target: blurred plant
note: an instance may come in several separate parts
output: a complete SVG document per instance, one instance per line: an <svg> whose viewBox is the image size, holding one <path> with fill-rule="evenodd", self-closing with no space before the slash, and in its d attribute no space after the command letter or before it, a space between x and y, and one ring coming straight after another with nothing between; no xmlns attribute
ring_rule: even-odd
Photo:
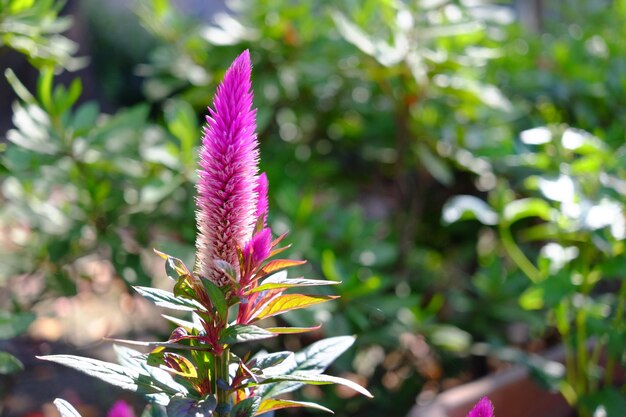
<svg viewBox="0 0 626 417"><path fill-rule="evenodd" d="M491 63L487 69L491 81L499 86L510 99L526 110L525 116L518 121L519 130L532 126L563 123L580 128L602 137L613 149L623 145L623 127L626 122L624 86L626 80L623 57L626 53L626 45L622 40L626 34L626 0L604 1L579 0L560 4L544 4L544 26L540 32L534 33L519 26L510 26L502 43L503 53Z"/></svg>
<svg viewBox="0 0 626 417"><path fill-rule="evenodd" d="M0 5L0 47L6 46L20 52L26 56L33 65L39 68L45 66L62 67L73 71L85 65L85 61L74 56L78 49L78 45L61 34L70 28L72 21L70 17L59 17L59 13L66 2L55 0L1 0Z"/></svg>
<svg viewBox="0 0 626 417"><path fill-rule="evenodd" d="M85 265L86 261L94 258L113 265L116 271L129 282L146 283L149 276L143 272L141 258L143 246L164 234L193 235L193 227L180 227L181 220L192 217L193 205L188 197L192 191L188 181L193 175L193 159L194 135L189 132L197 128L195 116L185 103L170 102L166 111L166 130L147 122L149 108L145 105L139 105L111 116L100 113L98 105L93 102L76 105L81 93L81 82L76 78L68 88L61 86L53 87L53 71L45 67L41 72L36 95L31 94L9 69L5 74L20 99L14 106L14 128L5 135L11 144L2 155L1 165L4 170L1 190L4 203L0 212L0 222L6 231L1 278L3 286L23 274L45 278L30 299L18 301L25 309L49 290L64 294L74 294L79 278L93 278L93 273Z"/></svg>
<svg viewBox="0 0 626 417"><path fill-rule="evenodd" d="M123 366L67 355L45 356L41 358L60 363L97 377L117 386L146 394L155 403L166 406L161 412L171 417L194 416L248 417L283 408L310 407L331 411L316 404L274 398L306 384L342 384L371 398L370 392L350 380L323 374L323 369L354 342L352 337L331 338L318 342L301 353L283 352L250 356L249 352L237 357L230 349L236 344L269 338L277 335L307 332L318 328L275 327L261 328L252 323L297 309L331 300L337 297L283 293L290 288L337 284L327 280L288 279L285 268L302 264L301 260L268 260L288 247L278 247L284 235L272 241L271 230L266 226L267 206L267 181L264 175L258 176L258 143L256 139L256 110L252 110L251 67L249 52L245 51L231 65L217 89L201 148L196 218L198 227L195 267L191 273L180 259L158 252L166 261L166 271L176 282L173 293L149 287L134 287L140 294L162 307L192 312L193 323L170 317L177 326L167 342L119 342L154 347L150 354L144 355L129 349L120 350Z"/></svg>
<svg viewBox="0 0 626 417"><path fill-rule="evenodd" d="M626 342L626 321L624 315L626 292L624 245L626 226L624 199L626 192L626 148L622 147L614 152L599 138L580 130L557 126L536 128L522 132L517 154L510 155L502 161L502 173L497 186L489 195L489 204L470 196L452 198L444 212L444 217L449 223L466 218L474 218L487 225L496 227L500 246L514 263L529 279L529 285L519 297L520 306L527 310L542 310L546 312L549 324L557 328L566 348L565 373L554 372L548 377L571 404L576 406L582 416L593 416L601 406L608 415L618 414L626 405L614 378L616 367L626 363L623 347ZM512 183L507 180L509 170L521 170L521 183ZM521 246L521 242L537 242L542 246L538 252L534 246Z"/></svg>

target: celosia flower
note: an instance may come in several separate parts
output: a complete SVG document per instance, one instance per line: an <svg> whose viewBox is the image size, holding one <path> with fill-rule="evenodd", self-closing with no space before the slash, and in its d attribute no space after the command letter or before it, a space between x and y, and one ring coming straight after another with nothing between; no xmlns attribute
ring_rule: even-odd
<svg viewBox="0 0 626 417"><path fill-rule="evenodd" d="M483 397L474 407L468 414L467 417L494 417L494 408L492 403L487 397Z"/></svg>
<svg viewBox="0 0 626 417"><path fill-rule="evenodd" d="M243 248L251 239L259 210L263 210L266 204L267 180L258 176L258 144L255 131L256 127L256 109L252 109L253 94L251 90L251 65L249 52L245 50L233 63L227 71L222 82L218 87L213 102L213 109L210 108L200 153L197 205L196 273L209 279L218 285L223 285L229 280L222 271L213 264L215 260L224 260L238 269L237 246ZM258 195L262 192L266 194L263 201L259 201Z"/></svg>
<svg viewBox="0 0 626 417"><path fill-rule="evenodd" d="M113 405L107 413L107 417L135 417L134 410L129 404L122 400L117 400Z"/></svg>
<svg viewBox="0 0 626 417"><path fill-rule="evenodd" d="M266 226L267 222L267 217L269 208L268 197L268 181L267 177L265 173L261 173L257 180L257 185L256 189L258 197L257 204L256 217L258 218L262 217L263 221L263 226Z"/></svg>

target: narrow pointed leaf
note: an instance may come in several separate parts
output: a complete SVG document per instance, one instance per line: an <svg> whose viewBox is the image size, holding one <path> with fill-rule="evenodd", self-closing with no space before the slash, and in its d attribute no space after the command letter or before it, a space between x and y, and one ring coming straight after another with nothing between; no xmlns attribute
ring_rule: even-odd
<svg viewBox="0 0 626 417"><path fill-rule="evenodd" d="M268 331L257 326L251 325L234 325L227 328L222 332L219 343L229 345L251 341L264 339L276 336L275 334Z"/></svg>
<svg viewBox="0 0 626 417"><path fill-rule="evenodd" d="M153 302L158 306L175 310L188 311L202 310L205 311L204 307L194 300L192 300L180 297L176 297L173 293L164 290L148 287L135 286L134 288L140 295Z"/></svg>
<svg viewBox="0 0 626 417"><path fill-rule="evenodd" d="M351 336L338 336L324 339L316 342L296 353L294 364L283 373L288 374L293 372L306 371L321 373L337 358L353 345L355 338ZM266 385L262 386L263 397L268 398L291 392L301 387L304 384L297 382L282 382L276 384Z"/></svg>
<svg viewBox="0 0 626 417"><path fill-rule="evenodd" d="M56 398L53 403L59 412L62 417L82 417L78 411L68 402L62 399Z"/></svg>
<svg viewBox="0 0 626 417"><path fill-rule="evenodd" d="M256 319L262 319L278 315L291 310L298 309L336 299L338 296L324 296L295 294L285 294L275 298L275 299L270 302L257 314Z"/></svg>
<svg viewBox="0 0 626 417"><path fill-rule="evenodd" d="M212 304L215 308L217 312L219 317L224 321L227 319L228 307L227 303L223 294L219 287L212 282L207 279L200 279L210 299Z"/></svg>
<svg viewBox="0 0 626 417"><path fill-rule="evenodd" d="M274 411L279 409L299 407L313 408L333 414L333 411L325 407L315 403L309 402L298 401L279 399L264 399L261 403L255 415L260 415L267 412Z"/></svg>
<svg viewBox="0 0 626 417"><path fill-rule="evenodd" d="M271 289L284 289L296 287L323 286L326 285L337 285L342 282L337 281L319 280L300 278L288 278L284 275L279 273L271 276L264 280L261 285L249 291L251 293L263 291Z"/></svg>
<svg viewBox="0 0 626 417"><path fill-rule="evenodd" d="M152 381L146 376L144 379L139 372L119 365L89 358L70 355L51 355L47 356L38 356L39 359L50 361L66 366L97 378L110 384L131 391L143 393L152 393L161 391L161 389L154 386Z"/></svg>
<svg viewBox="0 0 626 417"><path fill-rule="evenodd" d="M269 327L264 329L276 334L293 334L304 333L317 330L321 328L321 325L310 327Z"/></svg>
<svg viewBox="0 0 626 417"><path fill-rule="evenodd" d="M155 253L166 261L165 267L167 276L176 281L178 277L191 274L190 272L183 262L179 259L166 254L154 249Z"/></svg>
<svg viewBox="0 0 626 417"><path fill-rule="evenodd" d="M270 353L262 355L258 355L252 358L245 364L248 369L257 368L262 370L264 369L275 366L284 362L288 358L294 356L293 352L286 351L282 352Z"/></svg>
<svg viewBox="0 0 626 417"><path fill-rule="evenodd" d="M259 383L260 384L279 382L297 382L306 384L317 385L339 384L350 388L370 398L373 398L372 394L367 390L356 383L350 380L344 378L312 372L301 371L288 374L289 375L279 375L273 376ZM255 385L254 383L250 385Z"/></svg>
<svg viewBox="0 0 626 417"><path fill-rule="evenodd" d="M108 338L104 338L104 340L116 343L133 346L140 346L154 348L160 348L158 347L166 348L186 350L212 350L211 346L191 346L178 343L168 342L153 342L141 341L122 339ZM188 339L198 338L193 336Z"/></svg>
<svg viewBox="0 0 626 417"><path fill-rule="evenodd" d="M255 415L261 403L261 397L255 396L243 400L236 404L231 410L230 417L251 417Z"/></svg>
<svg viewBox="0 0 626 417"><path fill-rule="evenodd" d="M279 259L277 260L273 260L269 262L262 268L261 272L263 275L267 275L283 269L295 266L302 265L306 263L306 261L299 260Z"/></svg>

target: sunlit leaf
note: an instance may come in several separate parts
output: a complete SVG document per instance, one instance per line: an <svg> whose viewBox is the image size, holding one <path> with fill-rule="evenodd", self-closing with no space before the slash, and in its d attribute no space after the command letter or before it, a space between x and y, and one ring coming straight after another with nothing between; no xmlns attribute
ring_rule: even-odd
<svg viewBox="0 0 626 417"><path fill-rule="evenodd" d="M255 415L260 415L266 412L287 408L300 407L312 408L334 414L332 410L318 404L310 402L297 401L280 399L264 399L261 403Z"/></svg>
<svg viewBox="0 0 626 417"><path fill-rule="evenodd" d="M173 293L160 289L148 287L135 286L134 289L141 295L154 303L158 306L175 310L190 311L201 310L206 311L203 306L194 300L180 297L176 297Z"/></svg>
<svg viewBox="0 0 626 417"><path fill-rule="evenodd" d="M351 336L341 336L324 339L316 342L296 353L294 362L284 373L304 371L309 371L321 373L337 358L353 345L355 338ZM263 398L268 398L291 392L301 387L303 383L293 382L283 382L261 387L263 391Z"/></svg>
<svg viewBox="0 0 626 417"><path fill-rule="evenodd" d="M276 334L291 334L304 333L317 330L321 328L321 325L310 327L269 327L264 329Z"/></svg>
<svg viewBox="0 0 626 417"><path fill-rule="evenodd" d="M444 222L448 224L454 223L461 220L471 219L475 219L486 225L493 225L497 224L498 216L496 212L484 201L474 196L466 195L460 195L454 197L447 201L443 208L443 212L442 217Z"/></svg>
<svg viewBox="0 0 626 417"><path fill-rule="evenodd" d="M290 267L302 265L306 263L306 261L299 260L279 259L277 260L273 260L269 262L262 268L261 273L262 275L266 275L271 274L282 269L288 268Z"/></svg>
<svg viewBox="0 0 626 417"><path fill-rule="evenodd" d="M339 298L338 296L322 296L314 295L292 294L285 294L277 297L269 303L256 315L256 319L262 319L274 316L296 309L304 308L313 305L333 300Z"/></svg>
<svg viewBox="0 0 626 417"><path fill-rule="evenodd" d="M68 402L62 399L56 398L53 403L59 412L62 417L82 417L78 411Z"/></svg>
<svg viewBox="0 0 626 417"><path fill-rule="evenodd" d="M329 285L337 285L342 283L338 281L319 280L300 278L287 278L286 274L277 273L269 277L262 282L262 284L257 287L250 290L249 293L259 292L271 289L284 289L296 287L318 286Z"/></svg>
<svg viewBox="0 0 626 417"><path fill-rule="evenodd" d="M526 198L524 199L516 200L506 205L503 214L503 218L508 224L512 224L521 219L531 217L538 217L544 220L550 220L552 209L550 205L544 200L536 198Z"/></svg>
<svg viewBox="0 0 626 417"><path fill-rule="evenodd" d="M280 382L296 382L305 384L318 385L339 384L350 388L358 392L367 397L372 398L372 394L367 390L356 383L350 380L344 378L323 374L313 372L301 371L293 372L286 375L278 375L270 377L258 384L262 384ZM255 382L250 385L257 385Z"/></svg>

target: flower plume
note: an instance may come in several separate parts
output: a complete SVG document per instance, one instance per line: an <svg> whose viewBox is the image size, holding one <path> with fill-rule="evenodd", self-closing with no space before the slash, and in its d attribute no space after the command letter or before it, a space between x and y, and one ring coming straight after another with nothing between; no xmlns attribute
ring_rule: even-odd
<svg viewBox="0 0 626 417"><path fill-rule="evenodd" d="M494 408L492 402L486 397L480 398L480 400L468 414L467 417L494 417Z"/></svg>
<svg viewBox="0 0 626 417"><path fill-rule="evenodd" d="M222 82L218 87L213 102L213 108L210 107L200 153L196 220L198 232L196 242L196 273L209 279L218 285L224 285L228 279L222 271L214 265L214 261L220 259L238 268L238 259L236 246L244 247L252 237L258 208L258 162L259 154L256 133L256 109L252 109L251 65L249 52L246 50L235 60L227 71Z"/></svg>

